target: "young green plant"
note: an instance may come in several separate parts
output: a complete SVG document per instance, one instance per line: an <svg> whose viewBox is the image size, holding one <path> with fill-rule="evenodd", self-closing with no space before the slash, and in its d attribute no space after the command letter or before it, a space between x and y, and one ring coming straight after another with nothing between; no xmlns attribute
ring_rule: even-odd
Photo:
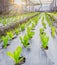
<svg viewBox="0 0 57 65"><path fill-rule="evenodd" d="M7 36L8 36L10 40L14 37L14 34L10 31L11 32L7 32Z"/></svg>
<svg viewBox="0 0 57 65"><path fill-rule="evenodd" d="M8 36L2 36L3 46L5 49L7 47L8 41L8 39L9 41Z"/></svg>
<svg viewBox="0 0 57 65"><path fill-rule="evenodd" d="M40 33L41 35L44 31L44 28L40 28Z"/></svg>
<svg viewBox="0 0 57 65"><path fill-rule="evenodd" d="M28 28L27 29L27 35L29 39L31 39L35 33L32 31L30 27Z"/></svg>
<svg viewBox="0 0 57 65"><path fill-rule="evenodd" d="M25 48L28 47L29 43L28 45L29 39L28 37L25 33L24 37L20 36L21 43L22 43Z"/></svg>
<svg viewBox="0 0 57 65"><path fill-rule="evenodd" d="M40 31L40 36L42 43L42 48L46 49L48 46L49 37L45 35L47 34L43 31L41 33L41 29Z"/></svg>
<svg viewBox="0 0 57 65"><path fill-rule="evenodd" d="M51 33L53 38L54 37L56 33L56 29L53 25L51 28Z"/></svg>
<svg viewBox="0 0 57 65"><path fill-rule="evenodd" d="M42 24L45 29L46 29L46 23L44 21L44 15L42 19Z"/></svg>
<svg viewBox="0 0 57 65"><path fill-rule="evenodd" d="M17 29L15 29L16 36L17 35L19 34L19 30Z"/></svg>
<svg viewBox="0 0 57 65"><path fill-rule="evenodd" d="M14 52L15 53L7 52L7 54L10 58L12 58L14 61L16 65L19 65L20 62L23 60L23 57L21 57L22 47L18 46ZM21 57L21 58L20 57Z"/></svg>
<svg viewBox="0 0 57 65"><path fill-rule="evenodd" d="M24 31L25 27L25 23L24 22L21 26L20 24L21 31Z"/></svg>
<svg viewBox="0 0 57 65"><path fill-rule="evenodd" d="M51 27L52 25L52 23L48 14L45 13L46 20L49 26Z"/></svg>

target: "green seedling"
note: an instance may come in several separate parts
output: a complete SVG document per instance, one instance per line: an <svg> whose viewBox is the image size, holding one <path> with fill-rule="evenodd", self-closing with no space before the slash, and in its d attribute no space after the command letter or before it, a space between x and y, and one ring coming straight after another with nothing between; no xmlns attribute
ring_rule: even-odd
<svg viewBox="0 0 57 65"><path fill-rule="evenodd" d="M45 13L46 20L50 27L51 25L52 27L52 21L51 23L50 18L47 13L46 15Z"/></svg>
<svg viewBox="0 0 57 65"><path fill-rule="evenodd" d="M46 49L45 48L48 46L49 37L47 36L43 37L42 38L42 48Z"/></svg>
<svg viewBox="0 0 57 65"><path fill-rule="evenodd" d="M23 32L25 28L25 24L22 24L20 27Z"/></svg>
<svg viewBox="0 0 57 65"><path fill-rule="evenodd" d="M14 34L10 31L11 32L7 32L7 37L8 35L9 39L12 39L14 36Z"/></svg>
<svg viewBox="0 0 57 65"><path fill-rule="evenodd" d="M36 17L35 20L35 24L39 23L38 22L38 17Z"/></svg>
<svg viewBox="0 0 57 65"><path fill-rule="evenodd" d="M9 41L8 36L2 36L3 46L5 49L7 47L8 41L8 39Z"/></svg>
<svg viewBox="0 0 57 65"><path fill-rule="evenodd" d="M29 39L27 35L24 35L24 37L20 36L21 43L22 43L25 48L28 46Z"/></svg>
<svg viewBox="0 0 57 65"><path fill-rule="evenodd" d="M15 29L16 36L17 35L19 34L19 30L17 29Z"/></svg>
<svg viewBox="0 0 57 65"><path fill-rule="evenodd" d="M56 33L56 29L53 25L51 29L52 33L52 37L54 37Z"/></svg>
<svg viewBox="0 0 57 65"><path fill-rule="evenodd" d="M35 25L35 23L33 21L31 28L34 29Z"/></svg>
<svg viewBox="0 0 57 65"><path fill-rule="evenodd" d="M19 57L21 57L22 47L18 46L14 52L15 53L7 52L7 54L8 56L13 59L16 65L17 65L24 59Z"/></svg>
<svg viewBox="0 0 57 65"><path fill-rule="evenodd" d="M26 24L26 26L30 25L31 21L32 22L31 18Z"/></svg>
<svg viewBox="0 0 57 65"><path fill-rule="evenodd" d="M7 23L6 18L4 18L3 23L4 27Z"/></svg>
<svg viewBox="0 0 57 65"><path fill-rule="evenodd" d="M30 40L33 36L34 34L34 33L29 27L27 30L27 35Z"/></svg>
<svg viewBox="0 0 57 65"><path fill-rule="evenodd" d="M40 32L40 36L42 43L42 48L46 49L46 48L48 45L49 38L50 37L46 36L46 33L40 29L41 31Z"/></svg>
<svg viewBox="0 0 57 65"><path fill-rule="evenodd" d="M32 26L29 26L29 28L28 26L26 30L32 30Z"/></svg>
<svg viewBox="0 0 57 65"><path fill-rule="evenodd" d="M40 33L41 35L44 31L44 28L40 28Z"/></svg>
<svg viewBox="0 0 57 65"><path fill-rule="evenodd" d="M46 25L44 21L44 15L42 19L42 24L45 29L46 27Z"/></svg>
<svg viewBox="0 0 57 65"><path fill-rule="evenodd" d="M46 29L46 26L45 22L42 21L42 24L45 29Z"/></svg>
<svg viewBox="0 0 57 65"><path fill-rule="evenodd" d="M38 23L38 17L34 17L36 18L33 18L35 25Z"/></svg>

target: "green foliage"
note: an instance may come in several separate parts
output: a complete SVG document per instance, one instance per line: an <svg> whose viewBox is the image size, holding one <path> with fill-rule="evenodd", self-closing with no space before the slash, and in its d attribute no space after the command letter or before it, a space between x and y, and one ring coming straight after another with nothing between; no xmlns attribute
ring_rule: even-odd
<svg viewBox="0 0 57 65"><path fill-rule="evenodd" d="M43 27L46 29L46 25L45 22L42 22Z"/></svg>
<svg viewBox="0 0 57 65"><path fill-rule="evenodd" d="M7 52L7 55L14 60L16 64L18 64L24 59L19 57L21 57L22 47L18 46L14 52L15 53Z"/></svg>
<svg viewBox="0 0 57 65"><path fill-rule="evenodd" d="M56 33L56 29L53 25L51 28L52 33L52 37L54 37Z"/></svg>
<svg viewBox="0 0 57 65"><path fill-rule="evenodd" d="M44 48L45 49L48 45L49 37L45 35L47 34L43 31L43 33L41 29L40 36L42 43L42 48Z"/></svg>
<svg viewBox="0 0 57 65"><path fill-rule="evenodd" d="M20 27L22 31L25 29L25 24L23 23Z"/></svg>
<svg viewBox="0 0 57 65"><path fill-rule="evenodd" d="M42 48L46 49L45 48L48 46L49 37L48 36L44 36L43 38L42 36Z"/></svg>
<svg viewBox="0 0 57 65"><path fill-rule="evenodd" d="M16 36L17 35L19 34L19 30L17 29L15 29Z"/></svg>
<svg viewBox="0 0 57 65"><path fill-rule="evenodd" d="M27 35L30 40L33 36L34 34L34 33L31 29L30 27L28 28L27 29Z"/></svg>
<svg viewBox="0 0 57 65"><path fill-rule="evenodd" d="M33 20L35 24L35 26L38 22L38 17L34 17L36 18L33 18Z"/></svg>
<svg viewBox="0 0 57 65"><path fill-rule="evenodd" d="M32 19L30 19L26 24L27 27L32 21Z"/></svg>
<svg viewBox="0 0 57 65"><path fill-rule="evenodd" d="M7 21L6 22L6 18L4 18L3 23L3 25L6 25Z"/></svg>
<svg viewBox="0 0 57 65"><path fill-rule="evenodd" d="M42 24L45 29L46 27L46 25L44 21L44 15L42 19Z"/></svg>
<svg viewBox="0 0 57 65"><path fill-rule="evenodd" d="M2 39L4 48L6 48L8 43L8 39L9 41L8 36L2 36Z"/></svg>
<svg viewBox="0 0 57 65"><path fill-rule="evenodd" d="M32 22L32 24L31 28L34 29L35 25L35 22Z"/></svg>
<svg viewBox="0 0 57 65"><path fill-rule="evenodd" d="M7 37L8 35L9 39L12 39L14 36L14 34L10 31L11 32L7 32Z"/></svg>
<svg viewBox="0 0 57 65"><path fill-rule="evenodd" d="M23 14L19 16L17 12L16 12L15 16L5 17L7 16L0 17L0 24L1 22L4 26L5 25L9 24L13 22L20 21L20 20L25 18L28 17L35 15L36 13L31 14L33 13L25 14ZM9 13L11 14L15 12L13 12L13 11ZM22 17L22 18L21 19L21 17Z"/></svg>
<svg viewBox="0 0 57 65"><path fill-rule="evenodd" d="M44 31L44 28L40 28L40 33L41 35Z"/></svg>
<svg viewBox="0 0 57 65"><path fill-rule="evenodd" d="M26 30L32 30L32 26L29 26L29 28L28 26Z"/></svg>
<svg viewBox="0 0 57 65"><path fill-rule="evenodd" d="M46 20L50 27L51 25L52 27L52 22L51 22L49 17L48 14L45 14Z"/></svg>
<svg viewBox="0 0 57 65"><path fill-rule="evenodd" d="M20 36L21 43L22 43L25 48L28 46L29 39L27 35L24 35L24 37Z"/></svg>

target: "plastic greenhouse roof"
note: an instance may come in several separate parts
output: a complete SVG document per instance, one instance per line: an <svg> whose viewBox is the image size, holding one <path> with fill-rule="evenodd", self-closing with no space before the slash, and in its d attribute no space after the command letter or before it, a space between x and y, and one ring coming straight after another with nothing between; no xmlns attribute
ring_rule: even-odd
<svg viewBox="0 0 57 65"><path fill-rule="evenodd" d="M34 3L40 3L41 2L43 4L48 4L52 2L54 0L30 0Z"/></svg>

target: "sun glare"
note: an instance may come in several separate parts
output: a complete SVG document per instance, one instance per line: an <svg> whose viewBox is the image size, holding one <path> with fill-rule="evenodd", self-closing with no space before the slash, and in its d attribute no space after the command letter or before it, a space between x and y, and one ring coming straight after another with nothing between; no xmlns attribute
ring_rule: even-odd
<svg viewBox="0 0 57 65"><path fill-rule="evenodd" d="M22 3L21 0L15 0L15 4L19 5L20 4Z"/></svg>

